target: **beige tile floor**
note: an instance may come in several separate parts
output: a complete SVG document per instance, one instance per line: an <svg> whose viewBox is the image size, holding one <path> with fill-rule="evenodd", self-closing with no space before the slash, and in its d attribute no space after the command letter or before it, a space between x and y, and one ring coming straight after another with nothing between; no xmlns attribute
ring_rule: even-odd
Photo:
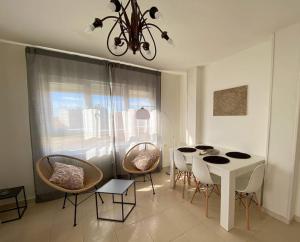
<svg viewBox="0 0 300 242"><path fill-rule="evenodd" d="M112 242L135 241L141 242L156 241L167 241L186 242L190 241L207 242L300 242L300 223L284 224L261 212L253 206L251 213L251 232L245 229L245 219L243 207L236 203L236 226L228 233L219 226L219 214L220 200L217 195L212 195L209 201L209 219L204 216L204 199L197 194L192 205L190 201L194 187L188 189L184 200L181 196L182 183L178 184L175 190L169 189L169 177L162 172L154 175L154 180L156 184L156 195L152 195L150 183L137 182L137 205L125 223L117 223L100 221L96 220L94 196L78 207L78 227L72 227L73 208L69 203L65 210L61 210L62 199L45 203L36 204L31 203L23 219L15 222L0 225L0 242L78 242L107 241ZM105 202L101 207L101 215L120 216L120 208L111 204L111 196L103 195ZM131 192L127 198L132 198Z"/></svg>

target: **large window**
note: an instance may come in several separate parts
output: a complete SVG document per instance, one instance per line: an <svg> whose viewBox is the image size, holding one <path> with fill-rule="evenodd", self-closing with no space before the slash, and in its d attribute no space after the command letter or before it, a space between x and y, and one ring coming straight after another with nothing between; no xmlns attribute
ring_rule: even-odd
<svg viewBox="0 0 300 242"><path fill-rule="evenodd" d="M107 178L117 173L123 173L120 164L126 151L131 145L143 140L156 142L159 129L158 125L160 104L160 73L106 62L82 57L32 48L26 48L30 117L32 152L34 162L47 154L64 154L79 157L95 164L100 167ZM136 120L135 116L137 108L146 107L151 113L151 120ZM37 196L41 199L48 193L47 189L36 175L35 183Z"/></svg>

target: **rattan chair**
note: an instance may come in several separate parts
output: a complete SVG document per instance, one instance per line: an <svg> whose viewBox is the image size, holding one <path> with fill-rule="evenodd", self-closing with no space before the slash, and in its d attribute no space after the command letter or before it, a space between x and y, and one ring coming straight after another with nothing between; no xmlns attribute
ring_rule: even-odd
<svg viewBox="0 0 300 242"><path fill-rule="evenodd" d="M144 150L142 149L152 150L156 150L160 152L157 146L149 142L142 142L135 145L129 149L124 158L122 164L123 168L129 175L130 179L135 177L138 176L144 176L144 182L145 180L146 175L150 175L149 176L151 182L153 194L155 194L155 192L151 173L155 171L157 168L160 162L160 155L150 168L144 171L138 170L134 165L132 162L134 158L138 155L139 151Z"/></svg>
<svg viewBox="0 0 300 242"><path fill-rule="evenodd" d="M78 194L87 192L92 190L97 189L97 186L103 178L103 174L101 170L94 165L88 162L74 157L63 155L49 155L42 158L36 162L36 171L39 176L43 182L54 189L59 191L65 193L63 205L63 209L65 208L66 200L70 201L74 208L74 226L76 226L77 218L77 206L81 203L87 199L87 198L79 202L77 198ZM76 190L72 190L66 189L55 184L49 181L49 179L52 175L53 171L54 162L60 162L65 164L74 165L83 168L84 172L84 188ZM74 195L74 202L68 198L68 194ZM103 199L99 196L102 202L103 204Z"/></svg>

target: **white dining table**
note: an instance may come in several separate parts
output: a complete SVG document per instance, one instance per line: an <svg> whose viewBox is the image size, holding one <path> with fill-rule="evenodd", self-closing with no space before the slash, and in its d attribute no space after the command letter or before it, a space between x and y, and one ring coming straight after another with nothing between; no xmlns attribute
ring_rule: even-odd
<svg viewBox="0 0 300 242"><path fill-rule="evenodd" d="M207 163L210 172L221 177L221 199L220 220L220 224L227 232L234 227L235 209L235 200L236 182L236 178L240 176L248 173L252 171L258 165L265 162L265 158L263 157L250 154L252 158L246 159L239 159L227 157L225 154L233 150L216 147L214 148L219 151L219 155L229 158L230 162L226 164L219 164ZM170 149L170 175L171 187L174 188L175 186L175 167L173 157L173 149ZM184 153L187 163L192 163L193 158L197 156L202 158L207 155L200 155L200 151L197 151L193 153ZM261 193L257 194L259 202L260 202Z"/></svg>

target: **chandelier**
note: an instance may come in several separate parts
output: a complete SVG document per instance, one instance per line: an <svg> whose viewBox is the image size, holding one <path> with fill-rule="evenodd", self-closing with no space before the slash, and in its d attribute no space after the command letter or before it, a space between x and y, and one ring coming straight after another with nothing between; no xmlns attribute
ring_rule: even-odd
<svg viewBox="0 0 300 242"><path fill-rule="evenodd" d="M115 21L107 37L107 47L111 54L115 56L123 56L130 48L135 55L138 52L147 60L151 61L156 57L157 49L155 41L152 32L153 28L159 31L162 38L172 44L172 41L167 32L163 30L155 24L148 22L148 18L155 19L159 19L161 15L157 7L152 7L146 11L142 12L136 0L129 0L125 6L118 0L110 0L109 7L119 16L108 16L102 19L96 18L92 24L88 26L87 31L93 31L97 28L103 28L103 21L110 19ZM131 16L129 19L129 13L130 9L129 6L131 6Z"/></svg>

